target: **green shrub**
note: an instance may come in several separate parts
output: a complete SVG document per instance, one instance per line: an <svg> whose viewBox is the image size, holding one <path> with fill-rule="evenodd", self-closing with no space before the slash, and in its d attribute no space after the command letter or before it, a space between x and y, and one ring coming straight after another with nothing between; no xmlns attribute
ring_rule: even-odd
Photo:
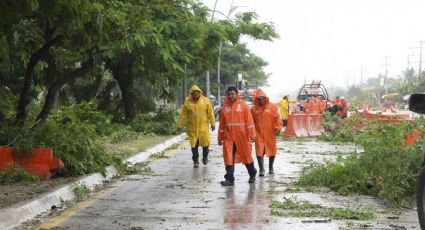
<svg viewBox="0 0 425 230"><path fill-rule="evenodd" d="M66 176L70 176L81 175L93 172L105 172L105 166L109 165L115 161L107 154L104 144L99 137L101 133L105 134L105 129L98 129L104 126L109 126L105 122L106 117L102 113L93 111L95 107L89 104L84 104L80 105L75 105L67 107L62 107L52 112L46 122L29 130L26 125L23 129L12 126L3 127L0 131L0 140L2 145L7 144L12 142L16 150L27 154L31 154L31 149L37 147L46 147L53 148L55 155L64 161L65 167L62 173Z"/></svg>
<svg viewBox="0 0 425 230"><path fill-rule="evenodd" d="M417 176L420 171L422 161L421 140L417 141L413 145L406 147L405 142L406 136L410 134L414 128L419 129L424 126L425 120L420 119L411 122L391 123L373 123L363 132L357 134L356 140L356 144L363 148L364 152L360 154L352 154L346 157L339 156L335 162L328 162L324 165L313 164L310 169L305 170L299 180L299 185L307 185L326 186L343 194L358 193L375 195L380 197L388 204L392 206L412 206L416 190Z"/></svg>
<svg viewBox="0 0 425 230"><path fill-rule="evenodd" d="M80 175L93 172L105 172L105 167L113 161L106 152L105 146L100 140L96 131L96 126L88 123L82 123L69 109L67 114L59 113L53 113L49 120L46 121L42 126L38 127L34 130L36 136L35 138L40 146L53 148L56 155L65 162L65 168L63 172L66 175Z"/></svg>
<svg viewBox="0 0 425 230"><path fill-rule="evenodd" d="M60 107L50 116L54 116L56 120L60 120L65 121L68 119L74 119L84 124L92 125L99 136L105 136L110 135L115 132L116 126L120 126L122 124L112 124L112 116L106 114L102 112L97 110L97 104L93 102L88 102L86 103L75 104L68 106L64 106Z"/></svg>
<svg viewBox="0 0 425 230"><path fill-rule="evenodd" d="M138 139L139 137L143 135L143 133L140 133L132 130L131 127L125 126L126 125L121 125L116 127L115 132L106 137L105 138L105 139L107 142L112 144L127 141Z"/></svg>
<svg viewBox="0 0 425 230"><path fill-rule="evenodd" d="M176 111L169 111L161 110L154 115L148 114L138 114L134 120L129 124L133 131L138 132L145 134L156 133L154 134L167 135L176 134L178 114Z"/></svg>
<svg viewBox="0 0 425 230"><path fill-rule="evenodd" d="M122 167L118 159L106 153L105 142L115 143L137 139L142 135L153 134L169 135L176 133L178 114L174 111L160 111L154 115L146 114L139 114L128 126L123 124L113 123L111 117L101 112L97 111L97 104L90 102L68 106L64 106L52 111L47 120L42 124L33 128L27 128L31 125L25 124L22 128L11 125L0 128L0 145L6 145L12 143L16 150L23 153L30 154L33 147L48 147L54 149L54 154L59 158L63 160L65 167L62 173L66 176L72 176L81 175L94 172L105 172L105 167L112 164ZM36 112L29 115L35 117ZM28 120L34 120L29 117Z"/></svg>
<svg viewBox="0 0 425 230"><path fill-rule="evenodd" d="M16 182L34 182L39 180L38 177L30 175L23 169L18 165L14 164L10 164L6 171L4 172L0 172L0 184L6 184Z"/></svg>
<svg viewBox="0 0 425 230"><path fill-rule="evenodd" d="M10 118L15 115L14 114L16 110L17 101L19 101L17 99L7 87L0 86L0 113L2 113L5 117L6 118Z"/></svg>
<svg viewBox="0 0 425 230"><path fill-rule="evenodd" d="M323 117L323 123L326 133L317 139L324 141L337 142L355 142L357 135L359 131L357 127L352 122L357 122L366 124L370 123L368 121L356 115L351 116L349 119L341 119L341 117L336 115L332 115L328 112L324 112Z"/></svg>
<svg viewBox="0 0 425 230"><path fill-rule="evenodd" d="M153 132L155 128L154 129L155 124L153 122L153 116L149 114L138 114L133 120L133 121L129 123L129 125L132 129L133 131L138 132L145 134L148 134Z"/></svg>
<svg viewBox="0 0 425 230"><path fill-rule="evenodd" d="M85 184L82 184L76 183L72 186L72 190L76 198L76 201L79 202L83 200L89 196L90 190Z"/></svg>
<svg viewBox="0 0 425 230"><path fill-rule="evenodd" d="M345 195L357 192L358 193L371 194L370 187L370 177L364 170L361 165L358 154L352 154L345 157L338 155L336 162L329 161L324 165L315 163L304 169L303 173L296 184L303 186L326 186L339 193Z"/></svg>

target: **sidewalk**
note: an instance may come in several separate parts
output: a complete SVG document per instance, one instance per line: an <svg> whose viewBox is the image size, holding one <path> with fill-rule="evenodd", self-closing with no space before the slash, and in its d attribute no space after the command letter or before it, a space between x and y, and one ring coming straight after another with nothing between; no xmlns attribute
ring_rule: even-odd
<svg viewBox="0 0 425 230"><path fill-rule="evenodd" d="M18 226L26 221L33 219L36 216L48 211L54 207L60 206L62 202L74 200L76 197L72 190L73 185L78 184L83 184L91 190L93 190L98 186L104 184L105 182L118 175L117 170L112 166L107 167L105 176L102 176L101 173L93 173L83 177L77 181L65 185L51 192L47 192L42 194L36 198L28 201L24 201L2 209L0 209L0 229L11 229ZM187 135L183 133L164 142L146 150L147 151L139 152L123 161L131 165L141 162L146 161L151 155L165 150L171 146L185 139Z"/></svg>

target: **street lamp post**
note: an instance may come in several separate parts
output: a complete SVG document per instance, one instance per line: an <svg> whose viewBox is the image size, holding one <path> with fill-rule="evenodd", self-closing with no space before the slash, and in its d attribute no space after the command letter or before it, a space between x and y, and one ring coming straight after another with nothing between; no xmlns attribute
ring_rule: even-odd
<svg viewBox="0 0 425 230"><path fill-rule="evenodd" d="M210 77L209 70L207 70L206 73L206 95L209 99L210 93ZM216 8L218 0L215 0L214 8L212 12L211 19L211 23L214 19L214 15L216 11Z"/></svg>
<svg viewBox="0 0 425 230"><path fill-rule="evenodd" d="M218 84L217 97L218 105L221 105L221 91L220 87L221 83L220 79L221 77L221 57L223 45L224 44L220 41L219 49L219 53L217 65L217 80ZM232 0L232 2L227 15L226 18L228 21L232 12L233 12L238 8L244 6L234 6L234 0Z"/></svg>

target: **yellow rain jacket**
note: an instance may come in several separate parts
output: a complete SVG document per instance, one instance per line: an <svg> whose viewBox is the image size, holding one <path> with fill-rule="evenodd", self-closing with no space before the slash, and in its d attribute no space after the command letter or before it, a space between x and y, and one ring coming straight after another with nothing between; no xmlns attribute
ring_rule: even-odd
<svg viewBox="0 0 425 230"><path fill-rule="evenodd" d="M209 124L213 127L215 127L215 120L214 111L212 107L211 103L207 97L203 96L202 91L197 85L193 85L190 90L190 94L184 103L182 109L178 125L179 128L183 128L186 122L187 122L189 140L193 149L195 147L198 140L199 140L199 146L205 147L210 145L210 141ZM192 91L200 91L201 95L198 101L196 103L192 98Z"/></svg>
<svg viewBox="0 0 425 230"><path fill-rule="evenodd" d="M298 101L296 100L291 100L289 99L287 100L282 98L278 103L278 104L280 108L280 112L281 118L282 120L286 120L288 119L289 109L289 104L290 103L294 103ZM288 100L290 102L288 104Z"/></svg>

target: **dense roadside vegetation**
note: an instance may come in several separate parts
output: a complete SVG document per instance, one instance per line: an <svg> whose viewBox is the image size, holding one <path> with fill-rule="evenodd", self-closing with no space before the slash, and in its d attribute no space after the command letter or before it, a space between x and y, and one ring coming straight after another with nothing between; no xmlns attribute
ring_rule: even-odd
<svg viewBox="0 0 425 230"><path fill-rule="evenodd" d="M414 129L422 131L425 124L425 119L419 119L408 122L395 122L383 123L376 120L365 120L355 115L352 119L343 121L339 120L328 120L333 118L328 115L325 123L333 126L328 128L329 134L321 138L326 140L339 143L344 142L351 142L360 147L363 151L359 153L354 153L338 156L336 161L330 161L323 165L315 163L305 168L304 172L297 183L303 186L326 186L339 193L346 195L357 193L378 196L391 206L403 206L408 207L412 206L415 198L417 178L422 166L422 140L421 138L412 145L406 146L405 141ZM362 128L357 124L363 124Z"/></svg>
<svg viewBox="0 0 425 230"><path fill-rule="evenodd" d="M12 145L20 152L30 153L32 147L52 147L65 164L63 175L70 176L79 175L95 171L104 171L105 166L111 164L121 164L117 157L106 153L105 144L137 139L147 135L174 135L177 113L171 105L179 97L182 87L180 83L187 69L189 83L201 84L196 74L215 68L220 41L224 44L222 64L225 82L234 82L239 70L250 75L259 74L263 85L267 76L263 70L266 62L249 52L245 45L239 42L241 36L249 36L256 39L271 40L278 36L272 24L259 22L255 13L247 12L236 15L234 19L211 21L211 10L196 0L160 1L156 0L140 1L53 1L39 0L17 1L8 0L0 2L0 145ZM239 69L228 63L240 60Z"/></svg>

